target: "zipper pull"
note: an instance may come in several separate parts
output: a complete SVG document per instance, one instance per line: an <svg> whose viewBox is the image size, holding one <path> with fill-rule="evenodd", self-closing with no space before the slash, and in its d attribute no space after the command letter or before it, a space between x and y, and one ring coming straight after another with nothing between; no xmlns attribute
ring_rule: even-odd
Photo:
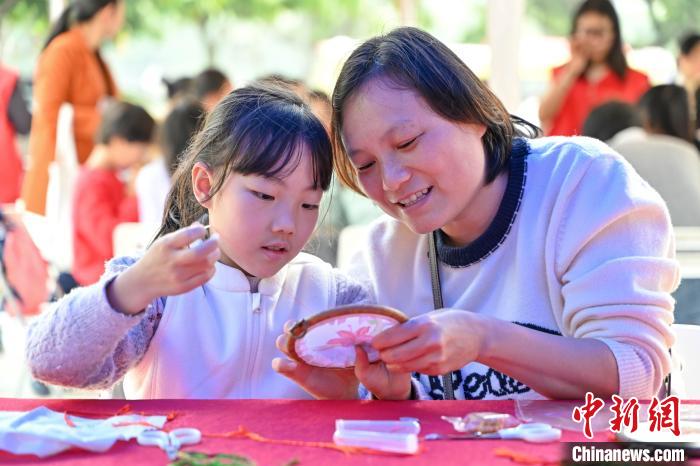
<svg viewBox="0 0 700 466"><path fill-rule="evenodd" d="M261 297L260 293L252 293L252 311L255 313L260 313L261 311Z"/></svg>

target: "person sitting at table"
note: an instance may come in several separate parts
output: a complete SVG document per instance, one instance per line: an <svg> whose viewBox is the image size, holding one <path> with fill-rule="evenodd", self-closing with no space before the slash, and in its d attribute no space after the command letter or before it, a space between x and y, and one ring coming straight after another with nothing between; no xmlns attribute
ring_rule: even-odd
<svg viewBox="0 0 700 466"><path fill-rule="evenodd" d="M236 89L213 109L178 167L157 238L141 257L121 257L111 260L98 284L72 291L38 319L27 331L27 356L33 375L52 384L98 389L109 388L124 376L124 392L127 398L310 398L303 389L272 371L271 361L276 354L275 339L286 321L299 319L338 305L369 302L369 293L358 283L311 255L300 252L314 229L323 192L329 187L332 174L332 153L329 137L323 125L301 99L282 87L259 85ZM342 389L357 392L357 384Z"/></svg>
<svg viewBox="0 0 700 466"><path fill-rule="evenodd" d="M336 174L343 183L374 201L387 215L372 223L367 242L350 263L349 273L372 287L377 303L404 311L411 319L374 337L371 343L380 353L381 361L371 364L359 348L356 372L363 385L378 399L406 399L411 395L442 400L452 384L457 399L555 398L582 399L588 391L606 399L614 394L647 399L657 394L671 368L673 301L671 294L680 280L668 210L660 196L643 181L617 153L598 141L587 138L534 138L533 127L508 113L502 103L448 47L431 35L416 28L401 28L362 43L345 62L334 89L332 133ZM336 374L281 358L276 368L321 398L339 392ZM435 259L440 279L431 280L431 258ZM436 311L434 289L440 290L444 303ZM282 335L278 347L285 348L287 336Z"/></svg>

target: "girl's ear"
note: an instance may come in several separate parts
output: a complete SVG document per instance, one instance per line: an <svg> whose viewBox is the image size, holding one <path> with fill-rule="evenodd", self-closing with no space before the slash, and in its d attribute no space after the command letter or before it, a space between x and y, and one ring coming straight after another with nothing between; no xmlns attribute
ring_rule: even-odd
<svg viewBox="0 0 700 466"><path fill-rule="evenodd" d="M194 194L200 205L206 208L210 208L211 206L210 192L214 182L213 173L203 162L197 162L192 169L192 185Z"/></svg>

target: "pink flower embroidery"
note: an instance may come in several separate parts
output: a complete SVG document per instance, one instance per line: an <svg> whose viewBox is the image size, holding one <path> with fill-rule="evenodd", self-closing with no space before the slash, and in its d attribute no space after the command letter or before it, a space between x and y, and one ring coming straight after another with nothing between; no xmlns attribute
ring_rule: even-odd
<svg viewBox="0 0 700 466"><path fill-rule="evenodd" d="M327 347L338 346L354 346L371 342L372 336L373 335L369 334L370 328L369 326L365 326L356 330L355 332L343 330L337 331L338 338L329 339L326 345Z"/></svg>

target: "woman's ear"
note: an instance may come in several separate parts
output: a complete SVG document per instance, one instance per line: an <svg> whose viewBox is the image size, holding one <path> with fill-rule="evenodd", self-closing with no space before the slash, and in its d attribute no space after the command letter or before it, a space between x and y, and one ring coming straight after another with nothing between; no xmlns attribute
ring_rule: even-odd
<svg viewBox="0 0 700 466"><path fill-rule="evenodd" d="M192 185L194 194L200 205L206 208L210 208L211 204L211 190L214 183L213 173L203 162L197 162L192 169Z"/></svg>

